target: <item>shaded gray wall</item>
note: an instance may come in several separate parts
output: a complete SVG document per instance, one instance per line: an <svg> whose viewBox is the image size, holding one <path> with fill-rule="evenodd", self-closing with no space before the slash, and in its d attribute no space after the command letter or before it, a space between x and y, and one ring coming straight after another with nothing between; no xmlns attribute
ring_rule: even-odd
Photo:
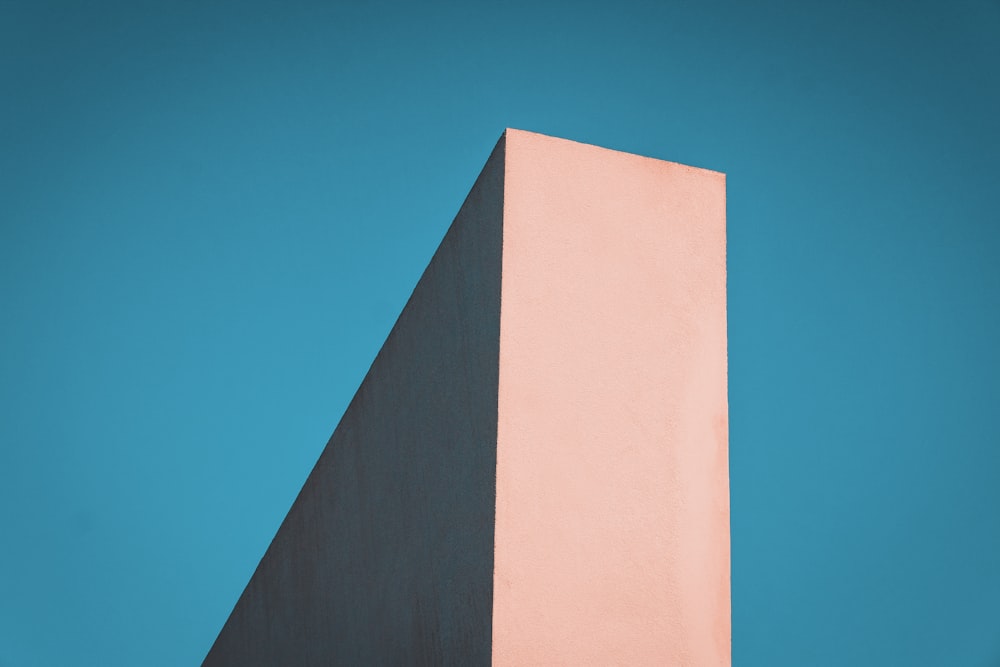
<svg viewBox="0 0 1000 667"><path fill-rule="evenodd" d="M490 158L207 657L203 665L298 665L486 664L490 662L497 411L504 144L502 137Z"/></svg>

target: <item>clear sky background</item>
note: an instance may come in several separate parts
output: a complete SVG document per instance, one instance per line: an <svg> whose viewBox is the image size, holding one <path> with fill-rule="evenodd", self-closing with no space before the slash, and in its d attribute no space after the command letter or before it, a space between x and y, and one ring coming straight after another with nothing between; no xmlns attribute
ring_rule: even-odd
<svg viewBox="0 0 1000 667"><path fill-rule="evenodd" d="M734 665L738 666L1000 665L1000 165L1000 2L521 2L480 4L245 2L16 3L0 4L0 665L197 665L213 641L503 129L511 126L727 172L728 176L729 291Z"/></svg>

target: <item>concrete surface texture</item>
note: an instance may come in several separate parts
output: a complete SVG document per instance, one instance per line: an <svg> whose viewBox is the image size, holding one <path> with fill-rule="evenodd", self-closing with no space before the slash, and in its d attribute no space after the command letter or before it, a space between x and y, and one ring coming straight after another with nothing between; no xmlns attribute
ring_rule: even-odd
<svg viewBox="0 0 1000 667"><path fill-rule="evenodd" d="M730 661L728 430L726 386L725 183L723 174L515 130L506 130L206 659L204 665L478 665L728 665Z"/></svg>
<svg viewBox="0 0 1000 667"><path fill-rule="evenodd" d="M492 656L496 665L722 665L730 662L728 436L725 280L725 182L722 174L529 133L507 131L505 182Z"/></svg>

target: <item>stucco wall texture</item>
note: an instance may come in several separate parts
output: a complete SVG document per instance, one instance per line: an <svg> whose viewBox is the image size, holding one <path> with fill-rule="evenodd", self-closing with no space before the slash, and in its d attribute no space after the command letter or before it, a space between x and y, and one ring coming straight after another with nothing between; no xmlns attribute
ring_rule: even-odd
<svg viewBox="0 0 1000 667"><path fill-rule="evenodd" d="M206 659L204 665L609 665L730 665L730 576L726 351L725 179L723 174L516 130L506 130Z"/></svg>

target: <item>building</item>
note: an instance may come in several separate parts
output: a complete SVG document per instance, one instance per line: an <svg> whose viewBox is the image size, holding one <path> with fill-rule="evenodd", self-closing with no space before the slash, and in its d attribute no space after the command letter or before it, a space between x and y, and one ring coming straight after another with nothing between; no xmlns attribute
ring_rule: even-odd
<svg viewBox="0 0 1000 667"><path fill-rule="evenodd" d="M501 138L214 645L204 665L394 665L401 664L604 665L728 665L730 661L730 584L726 322L725 188L724 174L510 129Z"/></svg>

